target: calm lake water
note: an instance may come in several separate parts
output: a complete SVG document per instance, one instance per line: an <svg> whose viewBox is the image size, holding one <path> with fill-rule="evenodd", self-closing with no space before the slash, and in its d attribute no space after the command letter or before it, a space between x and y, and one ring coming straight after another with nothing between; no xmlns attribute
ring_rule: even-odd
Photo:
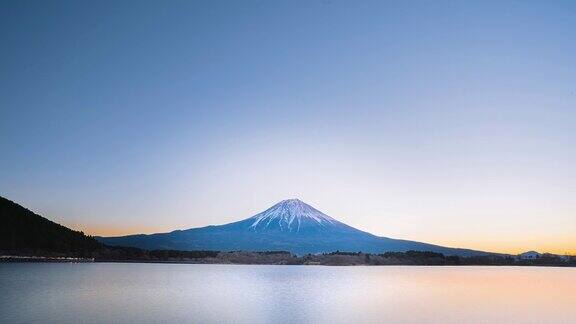
<svg viewBox="0 0 576 324"><path fill-rule="evenodd" d="M391 267L259 266L235 265L140 264L105 263L65 264L24 264L0 264L0 323L157 323L164 322L227 323L377 323L388 322L421 323L576 323L576 268L508 267Z"/></svg>

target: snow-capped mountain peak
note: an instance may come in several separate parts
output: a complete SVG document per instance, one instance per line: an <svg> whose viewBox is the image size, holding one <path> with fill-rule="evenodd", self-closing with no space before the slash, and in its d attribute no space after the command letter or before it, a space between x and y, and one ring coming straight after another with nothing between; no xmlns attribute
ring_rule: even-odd
<svg viewBox="0 0 576 324"><path fill-rule="evenodd" d="M418 242L381 237L368 233L347 225L323 213L311 206L297 199L288 199L280 202L255 216L243 219L232 223L180 230L171 232L146 235L141 234L121 237L101 237L97 239L105 244L123 246L131 246L149 249L157 249L231 251L287 251L298 254L315 253L324 253L338 251L381 253L388 251L406 251L410 250L439 252L448 255L481 255L485 252L450 248Z"/></svg>
<svg viewBox="0 0 576 324"><path fill-rule="evenodd" d="M274 228L283 231L298 232L304 227L308 228L313 227L334 225L338 222L334 219L298 199L288 199L280 202L268 209L250 218L253 221L249 228L256 231L261 231Z"/></svg>

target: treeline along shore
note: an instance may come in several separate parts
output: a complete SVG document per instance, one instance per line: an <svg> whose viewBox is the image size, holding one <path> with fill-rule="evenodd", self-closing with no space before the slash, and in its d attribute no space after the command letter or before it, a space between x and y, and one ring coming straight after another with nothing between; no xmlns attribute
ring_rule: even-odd
<svg viewBox="0 0 576 324"><path fill-rule="evenodd" d="M188 251L166 250L146 250L128 247L116 247L102 246L102 248L80 256L68 257L51 253L44 256L14 257L4 256L0 257L0 262L124 262L147 263L179 263L202 264L290 265L352 266L356 265L371 266L401 265L422 266L470 266L474 265L497 266L551 266L572 267L576 266L576 257L562 257L554 255L545 255L537 259L525 260L513 256L499 255L475 256L468 257L456 256L446 256L440 253L416 251L396 252L388 252L380 254L370 254L359 252L342 252L338 251L330 253L298 255L285 251L250 252L242 251L223 252L219 251Z"/></svg>
<svg viewBox="0 0 576 324"><path fill-rule="evenodd" d="M487 265L500 266L504 265L527 266L576 266L576 257L565 258L554 255L545 255L538 259L528 260L519 259L513 256L495 255L466 257L456 256L446 256L440 253L416 251L396 252L388 252L380 254L370 254L359 252L342 252L338 251L330 253L297 255L284 251L253 252L239 251L228 252L208 251L142 250L143 249L113 247L103 254L95 257L95 261L122 262L162 262L208 264L259 264L282 265L314 265L341 266L364 265L378 266L393 265L435 265L439 266L446 265L456 266L461 265Z"/></svg>

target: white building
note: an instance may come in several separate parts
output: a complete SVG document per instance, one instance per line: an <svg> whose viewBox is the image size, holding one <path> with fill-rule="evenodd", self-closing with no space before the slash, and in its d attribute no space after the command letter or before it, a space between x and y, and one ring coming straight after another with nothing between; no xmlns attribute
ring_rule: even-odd
<svg viewBox="0 0 576 324"><path fill-rule="evenodd" d="M517 258L523 260L532 260L537 259L541 257L541 254L535 251L529 251L527 252L522 253L518 255L517 254Z"/></svg>

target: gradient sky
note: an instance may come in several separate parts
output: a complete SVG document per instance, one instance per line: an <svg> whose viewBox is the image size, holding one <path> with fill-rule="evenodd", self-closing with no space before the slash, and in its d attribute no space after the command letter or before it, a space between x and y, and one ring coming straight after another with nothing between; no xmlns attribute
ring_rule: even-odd
<svg viewBox="0 0 576 324"><path fill-rule="evenodd" d="M299 198L343 222L378 235L424 241L444 245L505 252L532 250L576 253L576 3L572 1L325 1L90 1L1 1L0 6L0 194L56 221L91 234L110 235L157 232L230 222L250 216L285 198Z"/></svg>

